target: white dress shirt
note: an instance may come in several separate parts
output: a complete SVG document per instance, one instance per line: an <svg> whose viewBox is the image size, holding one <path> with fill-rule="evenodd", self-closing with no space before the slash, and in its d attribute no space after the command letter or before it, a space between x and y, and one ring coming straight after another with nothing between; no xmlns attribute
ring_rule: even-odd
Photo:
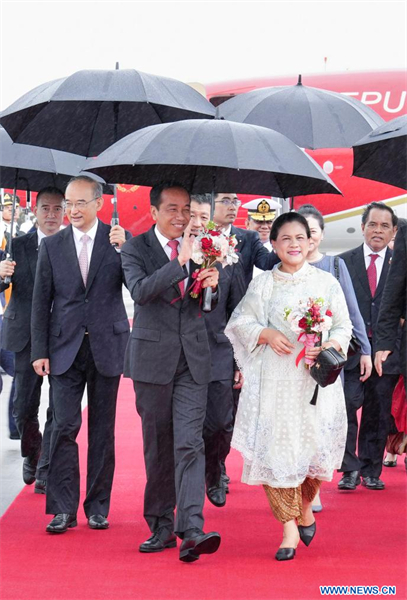
<svg viewBox="0 0 407 600"><path fill-rule="evenodd" d="M73 226L72 228L75 246L78 258L83 247L83 243L81 240L82 236L86 234L90 239L87 243L88 265L90 265L92 252L93 250L94 242L98 226L98 219L92 228L89 231L85 232L80 231L79 229Z"/></svg>
<svg viewBox="0 0 407 600"><path fill-rule="evenodd" d="M38 247L38 249L43 238L47 237L38 227L37 229Z"/></svg>
<svg viewBox="0 0 407 600"><path fill-rule="evenodd" d="M370 266L371 260L370 254L378 254L378 258L375 261L376 271L377 275L376 288L379 282L382 270L387 249L387 246L379 252L375 252L365 243L363 244L363 248L366 270Z"/></svg>

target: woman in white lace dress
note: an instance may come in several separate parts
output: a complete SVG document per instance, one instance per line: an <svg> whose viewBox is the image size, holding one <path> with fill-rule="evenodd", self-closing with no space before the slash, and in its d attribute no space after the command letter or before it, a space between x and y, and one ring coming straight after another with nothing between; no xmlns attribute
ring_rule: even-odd
<svg viewBox="0 0 407 600"><path fill-rule="evenodd" d="M236 359L245 377L235 424L232 446L241 452L244 462L242 481L250 485L263 485L274 515L283 525L283 540L276 555L277 560L292 560L300 539L308 546L314 536L316 528L311 503L322 481L331 481L334 470L340 467L345 449L347 420L344 396L340 379L328 387L320 389L316 405L309 404L315 389L315 383L302 360L296 368L296 358L304 347L284 317L286 308L296 309L300 301L307 302L309 298L323 298L325 307L332 311L332 328L322 336L322 348L331 346L346 354L352 330L345 299L340 285L332 275L313 267L306 262L309 246L310 231L306 219L297 213L284 213L274 222L270 239L281 261L272 271L264 272L252 281L245 296L235 310L225 331L233 345ZM314 361L321 348L309 348L305 355Z"/></svg>

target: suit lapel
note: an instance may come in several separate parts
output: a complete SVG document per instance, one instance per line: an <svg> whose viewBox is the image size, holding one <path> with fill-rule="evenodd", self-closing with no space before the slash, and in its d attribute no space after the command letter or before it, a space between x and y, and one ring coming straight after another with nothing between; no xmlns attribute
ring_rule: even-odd
<svg viewBox="0 0 407 600"><path fill-rule="evenodd" d="M74 240L74 236L71 224L61 231L62 237L63 250L62 250L64 259L66 259L66 268L71 270L72 277L72 281L76 280L79 285L84 289L85 289L79 265L78 257Z"/></svg>
<svg viewBox="0 0 407 600"><path fill-rule="evenodd" d="M363 245L356 249L353 256L354 260L354 265L356 273L366 294L371 298L371 293L369 284L365 262L363 249Z"/></svg>
<svg viewBox="0 0 407 600"><path fill-rule="evenodd" d="M169 259L163 248L160 243L154 231L155 227L154 225L146 234L146 238L147 244L151 250L150 257L156 266L160 268L169 262Z"/></svg>
<svg viewBox="0 0 407 600"><path fill-rule="evenodd" d="M27 256L27 259L30 269L33 280L35 279L36 268L38 256L38 235L36 231L32 233L27 235L25 247L25 251Z"/></svg>
<svg viewBox="0 0 407 600"><path fill-rule="evenodd" d="M376 290L374 298L376 298L382 293L386 281L389 268L389 264L392 256L392 252L388 247L384 258L384 262L381 273L380 277Z"/></svg>
<svg viewBox="0 0 407 600"><path fill-rule="evenodd" d="M240 251L242 246L244 243L244 237L239 229L235 227L232 224L231 228L230 235L234 235L236 236L237 244L236 248Z"/></svg>
<svg viewBox="0 0 407 600"><path fill-rule="evenodd" d="M106 252L111 245L107 234L107 230L105 224L99 221L93 246L86 287L86 291L88 292L99 269ZM79 268L79 261L78 266Z"/></svg>

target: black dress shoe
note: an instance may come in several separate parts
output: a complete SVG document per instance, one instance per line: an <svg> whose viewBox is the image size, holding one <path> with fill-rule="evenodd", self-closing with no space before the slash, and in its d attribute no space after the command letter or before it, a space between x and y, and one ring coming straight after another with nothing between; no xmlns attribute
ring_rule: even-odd
<svg viewBox="0 0 407 600"><path fill-rule="evenodd" d="M185 537L181 543L179 559L184 562L193 562L199 559L201 554L211 554L216 552L220 546L221 538L217 532L211 532L207 534L198 531L190 537Z"/></svg>
<svg viewBox="0 0 407 600"><path fill-rule="evenodd" d="M348 472L344 472L342 477L338 484L338 488L341 490L355 490L358 485L360 485L361 481L360 476L358 471L352 471Z"/></svg>
<svg viewBox="0 0 407 600"><path fill-rule="evenodd" d="M20 433L19 435L18 431L14 431L9 433L9 439L14 440L20 440Z"/></svg>
<svg viewBox="0 0 407 600"><path fill-rule="evenodd" d="M221 480L218 485L207 488L206 494L209 500L213 505L217 507L221 507L225 506L226 502L226 490L224 485Z"/></svg>
<svg viewBox="0 0 407 600"><path fill-rule="evenodd" d="M168 537L163 540L161 540L158 533L154 533L152 536L139 546L139 551L143 553L150 553L161 552L168 548L175 548L177 544L176 537L174 534L170 534Z"/></svg>
<svg viewBox="0 0 407 600"><path fill-rule="evenodd" d="M375 490L381 490L385 489L385 485L384 482L377 477L372 477L366 476L368 477L362 477L362 485L368 489Z"/></svg>
<svg viewBox="0 0 407 600"><path fill-rule="evenodd" d="M308 547L310 544L315 535L316 531L316 522L315 522L309 526L298 526L298 529L301 541Z"/></svg>
<svg viewBox="0 0 407 600"><path fill-rule="evenodd" d="M46 494L46 480L36 479L35 478L34 493L39 494Z"/></svg>
<svg viewBox="0 0 407 600"><path fill-rule="evenodd" d="M56 514L52 520L46 528L46 531L50 533L64 533L70 528L77 526L77 519L76 515L61 513L63 514Z"/></svg>
<svg viewBox="0 0 407 600"><path fill-rule="evenodd" d="M275 556L275 558L279 561L283 561L292 560L295 556L296 550L293 548L279 548Z"/></svg>
<svg viewBox="0 0 407 600"><path fill-rule="evenodd" d="M106 517L100 514L96 514L98 515L91 515L88 519L88 524L91 529L106 529L109 527L109 523Z"/></svg>
<svg viewBox="0 0 407 600"><path fill-rule="evenodd" d="M29 485L33 484L35 481L35 475L38 461L38 457L36 458L25 457L23 463L23 479L26 484Z"/></svg>

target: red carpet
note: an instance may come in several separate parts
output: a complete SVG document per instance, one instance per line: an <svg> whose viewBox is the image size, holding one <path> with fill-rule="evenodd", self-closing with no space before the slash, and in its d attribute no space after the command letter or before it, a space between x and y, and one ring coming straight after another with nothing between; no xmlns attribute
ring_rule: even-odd
<svg viewBox="0 0 407 600"><path fill-rule="evenodd" d="M353 493L339 493L336 488L337 476L332 484L325 484L322 494L324 509L317 517L317 534L309 549L301 544L294 561L279 563L273 558L281 537L280 525L271 516L263 490L240 484L240 457L236 452L229 457L228 470L232 480L226 508L218 509L207 503L205 531L216 530L222 534L222 545L216 555L204 556L194 564L180 563L176 548L154 555L142 555L137 550L138 544L150 536L142 516L144 473L139 419L136 413L131 382L125 379L121 386L116 434L117 464L110 516L111 529L104 531L89 530L81 507L78 527L60 536L45 534L45 526L51 518L44 514L45 498L33 493L33 487L26 487L1 520L1 600L263 600L320 599L319 585L397 586L396 598L406 599L406 474L403 461L396 468L385 469L382 476L388 487L384 492L369 491L360 487ZM79 436L84 487L84 461L86 453L86 426Z"/></svg>

